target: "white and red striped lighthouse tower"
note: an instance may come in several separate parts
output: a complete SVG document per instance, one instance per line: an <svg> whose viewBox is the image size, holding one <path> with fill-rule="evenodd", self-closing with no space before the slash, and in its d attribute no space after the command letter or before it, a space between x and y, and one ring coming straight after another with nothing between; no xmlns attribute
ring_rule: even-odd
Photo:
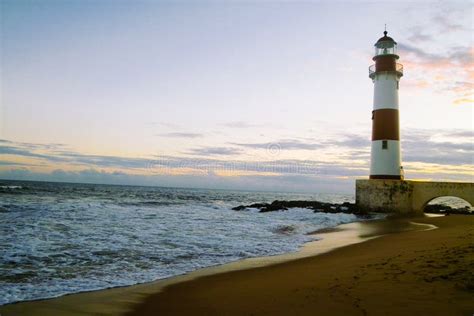
<svg viewBox="0 0 474 316"><path fill-rule="evenodd" d="M385 31L383 36L375 43L375 55L373 58L375 64L369 67L369 76L372 80L374 84L374 93L372 119L372 137L371 154L370 179L403 179L403 171L401 165L399 124L399 100L398 95L399 85L399 81L403 74L403 66L396 62L399 58L397 54L397 44L392 38L387 36L387 31Z"/></svg>

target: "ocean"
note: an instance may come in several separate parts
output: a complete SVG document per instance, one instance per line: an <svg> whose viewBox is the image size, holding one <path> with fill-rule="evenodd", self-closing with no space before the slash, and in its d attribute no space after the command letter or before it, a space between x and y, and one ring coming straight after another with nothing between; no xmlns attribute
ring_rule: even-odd
<svg viewBox="0 0 474 316"><path fill-rule="evenodd" d="M0 181L0 305L21 301L55 297L66 294L136 284L178 275L201 268L252 257L267 256L297 251L303 244L314 239L309 232L363 219L351 214L337 214L315 213L307 209L291 209L287 211L260 213L256 210L234 211L230 209L236 205L277 200L315 200L334 203L353 202L355 196L340 194L302 194L130 186L36 182Z"/></svg>

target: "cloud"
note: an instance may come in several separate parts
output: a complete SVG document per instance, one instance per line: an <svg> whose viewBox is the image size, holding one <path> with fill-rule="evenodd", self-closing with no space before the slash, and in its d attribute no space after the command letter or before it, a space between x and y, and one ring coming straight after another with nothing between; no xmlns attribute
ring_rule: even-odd
<svg viewBox="0 0 474 316"><path fill-rule="evenodd" d="M21 162L9 161L0 161L0 166L32 166L32 164L20 163Z"/></svg>
<svg viewBox="0 0 474 316"><path fill-rule="evenodd" d="M411 33L412 34L408 36L408 41L411 42L417 42L415 43L431 41L433 40L433 37L430 35L423 33L422 32L422 28L418 26L419 27L416 27L412 28Z"/></svg>
<svg viewBox="0 0 474 316"><path fill-rule="evenodd" d="M352 148L367 148L369 147L371 142L370 139L370 135L362 136L363 135L351 134L348 133L340 135L343 139L335 143L339 146L340 146Z"/></svg>
<svg viewBox="0 0 474 316"><path fill-rule="evenodd" d="M43 149L47 150L58 149L64 149L68 147L64 144L56 143L49 143L47 144L35 143L15 142L3 139L0 139L0 144L5 144L14 145L14 146L19 148L34 149Z"/></svg>
<svg viewBox="0 0 474 316"><path fill-rule="evenodd" d="M114 156L92 155L83 154L72 152L63 152L62 157L66 158L71 163L80 164L90 166L107 167L130 168L146 168L149 161L149 159L143 158L134 158Z"/></svg>
<svg viewBox="0 0 474 316"><path fill-rule="evenodd" d="M90 155L70 151L58 150L54 149L44 153L38 153L36 148L30 149L21 148L24 143L18 143L14 146L4 146L0 145L0 157L3 155L10 155L40 159L52 163L56 163L61 162L71 164L90 165L102 167L138 168L145 168L149 159L141 158L132 158L112 156ZM38 148L57 148L54 146L46 146L42 145ZM15 144L12 141L11 144Z"/></svg>
<svg viewBox="0 0 474 316"><path fill-rule="evenodd" d="M455 144L472 144L474 141L474 130L456 129L438 129L440 130L432 129L429 130L425 129L419 129L409 128L411 129L402 130L403 137L402 141L409 140L421 142L432 142L437 143L432 139L437 138L450 139L449 143L453 146L458 146Z"/></svg>
<svg viewBox="0 0 474 316"><path fill-rule="evenodd" d="M398 50L401 57L401 62L407 70L411 70L409 79L405 80L404 86L420 89L428 89L446 95L448 92L454 105L472 103L472 94L474 82L474 50L470 44L470 31L468 21L473 19L468 16L471 9L471 5L459 3L455 6L442 6L434 8L435 14L425 24L413 26L407 31L406 43L399 43Z"/></svg>
<svg viewBox="0 0 474 316"><path fill-rule="evenodd" d="M450 51L444 54L440 54L428 53L425 49L419 48L415 46L399 43L398 48L399 53L405 55L404 58L413 58L419 63L432 66L443 67L451 65L460 65L464 66L472 64L473 59L472 53L472 49L470 46L460 47L462 46L452 47Z"/></svg>
<svg viewBox="0 0 474 316"><path fill-rule="evenodd" d="M473 141L474 143L474 130L458 130L460 131L453 130L455 131L444 132L441 134L447 137L458 139L456 138L470 138L472 143Z"/></svg>
<svg viewBox="0 0 474 316"><path fill-rule="evenodd" d="M457 105L461 104L470 103L474 103L474 99L468 98L458 98L460 99L455 99L453 102L453 104Z"/></svg>
<svg viewBox="0 0 474 316"><path fill-rule="evenodd" d="M318 142L303 141L295 139L283 139L274 142L254 143L230 143L233 145L248 148L256 149L275 150L313 150L325 147L324 143Z"/></svg>
<svg viewBox="0 0 474 316"><path fill-rule="evenodd" d="M444 33L450 32L454 32L464 30L464 26L460 24L453 22L450 16L451 14L445 12L444 14L438 14L432 18L432 22L436 25L438 25L440 32L446 32Z"/></svg>
<svg viewBox="0 0 474 316"><path fill-rule="evenodd" d="M466 96L472 96L474 89L474 83L472 82L460 81L455 81L450 89L455 92L461 95Z"/></svg>
<svg viewBox="0 0 474 316"><path fill-rule="evenodd" d="M411 55L417 58L418 59L428 61L433 61L444 60L445 58L438 55L428 53L422 49L411 45L400 43L397 44L399 54L407 55Z"/></svg>
<svg viewBox="0 0 474 316"><path fill-rule="evenodd" d="M152 125L153 126L160 126L168 128L177 129L182 129L180 128L182 127L177 124L166 122L159 121L157 122L149 122L148 124Z"/></svg>
<svg viewBox="0 0 474 316"><path fill-rule="evenodd" d="M67 161L67 159L60 157L55 156L36 153L33 151L29 149L24 149L13 146L4 146L0 145L0 155L12 155L28 157L44 159L57 162L60 161Z"/></svg>
<svg viewBox="0 0 474 316"><path fill-rule="evenodd" d="M244 128L242 129L257 127L264 126L261 124L252 124L247 122L241 121L232 121L234 122L230 122L222 124L220 125L232 128Z"/></svg>
<svg viewBox="0 0 474 316"><path fill-rule="evenodd" d="M405 67L415 70L414 75L411 80L407 82L410 87L420 88L433 87L436 92L441 93L451 92L454 95L453 104L472 103L472 94L474 83L474 67L473 48L460 46L452 47L445 53L430 53L423 49L415 46L404 44L398 44L399 54L403 56L403 63ZM459 79L453 82L452 77Z"/></svg>
<svg viewBox="0 0 474 316"><path fill-rule="evenodd" d="M473 48L470 46L459 46L457 47L453 47L450 52L448 56L449 60L460 65L465 66L472 66L473 60Z"/></svg>
<svg viewBox="0 0 474 316"><path fill-rule="evenodd" d="M205 147L201 148L198 148L192 149L186 152L186 153L194 155L206 156L223 155L237 155L243 152L242 151L242 150L236 148L226 147Z"/></svg>
<svg viewBox="0 0 474 316"><path fill-rule="evenodd" d="M159 134L155 136L177 138L199 138L204 136L203 134L199 133L181 132L171 132L169 133Z"/></svg>
<svg viewBox="0 0 474 316"><path fill-rule="evenodd" d="M228 172L237 173L241 172L283 174L315 174L319 173L320 169L324 162L313 160L299 160L295 159L279 160L253 161L229 160L194 157L157 156L155 160L151 161L151 170L158 171L177 168L184 168L207 171L212 170L224 173Z"/></svg>
<svg viewBox="0 0 474 316"><path fill-rule="evenodd" d="M337 136L334 141L311 139L305 140L287 139L266 143L239 143L232 146L191 148L187 153L194 156L173 156L127 157L84 154L47 145L25 147L24 143L3 140L0 144L0 170L7 178L38 179L39 173L32 167L41 166L42 170L58 169L47 174L46 179L57 179L53 181L93 181L100 182L105 176L107 183L138 184L155 183L155 179L166 179L167 183L180 184L175 181L186 179L185 175L206 181L205 175L217 178L228 177L244 178L250 181L258 176L273 180L282 179L317 179L350 179L367 176L369 172L370 148L369 135L350 133L344 133ZM412 129L402 132L402 154L407 177L432 177L436 179L442 176L446 178L467 180L473 176L474 139L472 130L455 129L451 130L433 130ZM307 159L269 159L261 161L252 161L226 157L241 154L243 148L259 150L272 150L271 145L281 146L281 150L317 150L332 155L332 160L315 158ZM16 163L14 157L32 158L31 163L20 160ZM74 168L82 171L63 171L59 167L66 168ZM16 170L10 174L7 170Z"/></svg>
<svg viewBox="0 0 474 316"><path fill-rule="evenodd" d="M433 163L443 165L472 165L474 162L474 143L472 137L472 131L459 130L447 131L440 131L436 132L423 130L412 130L405 133L401 143L403 152L403 160L409 162ZM451 139L454 141L436 141L434 136L441 137L447 139Z"/></svg>

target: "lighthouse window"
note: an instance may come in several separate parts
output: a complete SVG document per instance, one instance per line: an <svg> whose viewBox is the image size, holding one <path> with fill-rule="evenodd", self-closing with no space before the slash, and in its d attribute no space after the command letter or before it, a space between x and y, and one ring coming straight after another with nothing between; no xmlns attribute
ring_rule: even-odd
<svg viewBox="0 0 474 316"><path fill-rule="evenodd" d="M388 141L387 140L383 140L382 143L382 149L386 150L387 148L388 150Z"/></svg>
<svg viewBox="0 0 474 316"><path fill-rule="evenodd" d="M398 82L397 80L396 85L397 91L399 88L399 80Z"/></svg>

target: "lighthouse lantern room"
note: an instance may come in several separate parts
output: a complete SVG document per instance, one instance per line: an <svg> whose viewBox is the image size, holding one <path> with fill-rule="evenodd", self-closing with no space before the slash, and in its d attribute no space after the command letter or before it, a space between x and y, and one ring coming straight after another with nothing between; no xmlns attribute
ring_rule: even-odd
<svg viewBox="0 0 474 316"><path fill-rule="evenodd" d="M403 74L403 66L396 61L400 58L397 54L397 44L391 37L387 36L387 31L385 31L383 36L375 43L375 55L373 58L375 64L369 67L369 76L372 80L374 84L374 92L372 118L372 137L371 152L370 179L403 179L403 171L401 165L399 124L399 101L398 97L399 81Z"/></svg>

